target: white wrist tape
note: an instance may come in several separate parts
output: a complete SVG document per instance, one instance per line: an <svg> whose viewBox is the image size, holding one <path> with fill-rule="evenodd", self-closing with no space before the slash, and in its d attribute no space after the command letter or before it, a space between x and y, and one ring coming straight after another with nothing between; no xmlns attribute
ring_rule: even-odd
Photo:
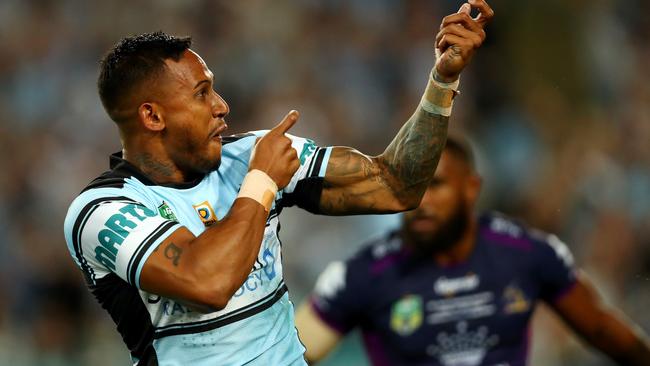
<svg viewBox="0 0 650 366"><path fill-rule="evenodd" d="M246 174L240 189L237 198L244 197L250 198L260 203L268 213L270 211L278 190L277 184L265 173L257 169L253 169Z"/></svg>
<svg viewBox="0 0 650 366"><path fill-rule="evenodd" d="M460 93L457 89L459 85L459 79L451 83L445 83L437 81L433 76L433 70L429 78L428 84L420 103L421 108L430 113L450 117L452 109L454 97Z"/></svg>

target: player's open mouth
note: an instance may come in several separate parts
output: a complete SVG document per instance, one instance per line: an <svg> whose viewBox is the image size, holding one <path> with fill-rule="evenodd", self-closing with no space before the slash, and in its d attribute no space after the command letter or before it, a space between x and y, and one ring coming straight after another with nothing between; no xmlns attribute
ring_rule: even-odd
<svg viewBox="0 0 650 366"><path fill-rule="evenodd" d="M225 124L220 127L214 130L209 136L210 140L216 140L220 142L221 142L221 133L227 129L227 124L226 126Z"/></svg>

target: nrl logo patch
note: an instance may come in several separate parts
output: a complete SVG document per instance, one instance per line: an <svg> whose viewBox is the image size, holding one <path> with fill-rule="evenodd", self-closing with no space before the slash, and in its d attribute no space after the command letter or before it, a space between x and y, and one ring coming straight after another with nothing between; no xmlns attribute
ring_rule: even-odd
<svg viewBox="0 0 650 366"><path fill-rule="evenodd" d="M217 218L213 209L208 201L203 202L193 206L202 221L206 227L213 225L217 222Z"/></svg>
<svg viewBox="0 0 650 366"><path fill-rule="evenodd" d="M414 332L421 326L423 319L423 306L422 297L415 295L406 295L392 306L390 324L391 329L401 336L406 336L410 335Z"/></svg>
<svg viewBox="0 0 650 366"><path fill-rule="evenodd" d="M158 208L159 213L163 218L177 222L178 220L177 218L171 209L165 201L163 201L161 205Z"/></svg>

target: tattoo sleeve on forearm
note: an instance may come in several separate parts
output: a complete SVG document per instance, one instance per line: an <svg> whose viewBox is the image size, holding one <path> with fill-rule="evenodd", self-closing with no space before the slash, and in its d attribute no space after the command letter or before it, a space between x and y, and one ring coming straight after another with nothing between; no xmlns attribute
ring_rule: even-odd
<svg viewBox="0 0 650 366"><path fill-rule="evenodd" d="M408 202L414 198L421 197L430 179L433 175L443 149L447 135L448 117L430 113L419 107L404 125L382 155L380 160L389 174L389 181L398 199L404 202Z"/></svg>
<svg viewBox="0 0 650 366"><path fill-rule="evenodd" d="M383 153L375 157L368 156L352 148L336 147L332 149L320 199L320 212L328 214L358 214L398 212L418 204L435 170L443 149L447 134L448 116L427 112L420 104L414 114L408 119Z"/></svg>

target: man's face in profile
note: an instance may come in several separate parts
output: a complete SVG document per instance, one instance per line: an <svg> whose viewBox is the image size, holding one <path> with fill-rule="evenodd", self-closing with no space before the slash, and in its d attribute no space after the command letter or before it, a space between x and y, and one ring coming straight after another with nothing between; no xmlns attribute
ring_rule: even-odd
<svg viewBox="0 0 650 366"><path fill-rule="evenodd" d="M178 167L188 172L201 173L206 173L218 168L221 158L221 134L227 127L224 120L229 111L228 104L213 90L213 75L199 55L190 50L185 50L178 61L170 59L165 60L165 70L162 76L154 83L153 87L157 88L165 126L163 139L169 155Z"/></svg>

